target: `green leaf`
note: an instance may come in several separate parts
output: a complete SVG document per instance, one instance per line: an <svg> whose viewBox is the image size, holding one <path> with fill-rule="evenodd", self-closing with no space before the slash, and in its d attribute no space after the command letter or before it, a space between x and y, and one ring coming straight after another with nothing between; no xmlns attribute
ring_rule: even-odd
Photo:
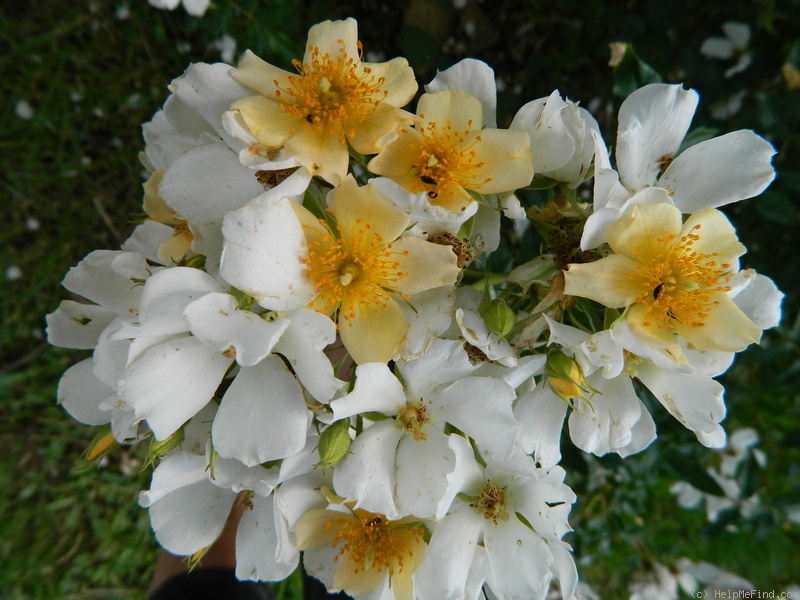
<svg viewBox="0 0 800 600"><path fill-rule="evenodd" d="M640 59L634 50L632 44L626 44L625 50L621 59L614 69L612 93L619 99L627 98L634 91L650 83L659 83L663 81L662 76L652 67Z"/></svg>
<svg viewBox="0 0 800 600"><path fill-rule="evenodd" d="M767 190L755 201L755 205L759 213L765 218L771 221L785 225L793 223L795 218L795 208L791 201L783 194L774 190Z"/></svg>
<svg viewBox="0 0 800 600"><path fill-rule="evenodd" d="M696 461L677 451L671 451L664 454L668 463L682 479L701 491L710 494L717 496L724 497L725 493L717 482Z"/></svg>

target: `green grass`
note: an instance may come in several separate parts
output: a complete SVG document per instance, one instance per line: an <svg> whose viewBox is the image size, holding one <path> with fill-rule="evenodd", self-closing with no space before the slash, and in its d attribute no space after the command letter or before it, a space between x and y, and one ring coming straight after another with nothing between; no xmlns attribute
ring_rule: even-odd
<svg viewBox="0 0 800 600"><path fill-rule="evenodd" d="M143 0L130 0L128 18L118 18L120 3L31 1L0 9L0 161L0 277L3 283L0 303L0 527L0 598L143 598L158 550L136 493L148 485L149 473L139 471L141 457L136 449L112 455L102 469L81 470L79 458L95 431L72 421L55 403L55 388L63 370L86 355L46 346L43 317L68 296L59 286L66 271L94 248L116 248L131 230L130 215L141 212L140 128L166 100L168 83L194 61L218 61L219 54L210 43L225 33L283 68L300 53L308 27L319 20L356 15L366 50L383 50L385 58L407 55L421 82L463 57L485 58L506 84L499 98L500 123L507 122L521 104L556 89L587 106L595 98L607 142L613 143L614 113L613 75L607 64L609 41L633 41L640 56L670 81L683 81L702 92L697 124L723 132L749 127L768 137L781 152L774 161L780 176L765 197L726 208L750 251L743 262L773 277L786 294L784 328L767 336L764 349L747 351L726 377L729 431L746 424L759 430L770 464L756 475L756 487L767 513L755 523L738 523L739 533L710 531L702 513L679 510L667 489L678 476L663 465L658 454L672 445L689 448L700 465L714 459L685 430L661 418L657 446L628 461L602 463L627 478L590 492L581 472L582 457L565 457L568 479L580 496L571 519L578 532L572 536L583 577L607 598L623 597L632 572L650 559L668 562L685 555L722 565L768 589L789 585L800 571L798 527L785 522L785 507L800 503L800 333L797 329L800 253L796 251L800 189L800 91L788 89L779 71L800 43L799 1L731 2L723 12L719 6L649 0L624 3L560 0L545 4L508 0L491 4L470 0L462 11L443 0L385 3L282 0L220 0L203 19L153 9ZM752 67L734 79L721 76L728 64L699 56L698 46L730 19L750 23ZM747 90L742 111L724 121L711 119L710 107L742 89ZM34 112L29 120L15 115L19 101L28 101ZM21 279L5 277L12 265L22 270Z"/></svg>

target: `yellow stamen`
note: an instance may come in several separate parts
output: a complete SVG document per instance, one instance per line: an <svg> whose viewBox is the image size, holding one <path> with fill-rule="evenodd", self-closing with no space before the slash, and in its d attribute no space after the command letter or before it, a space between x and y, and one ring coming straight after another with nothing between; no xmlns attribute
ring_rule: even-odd
<svg viewBox="0 0 800 600"><path fill-rule="evenodd" d="M423 139L421 146L409 144L409 149L418 154L413 166L420 182L412 189L412 193L427 192L430 198L435 199L447 187L456 186L468 189L476 189L488 182L490 178L479 180L475 171L485 166L483 162L478 161L478 155L474 147L481 142L480 136L474 136L471 140L467 141L472 135L469 127L462 132L454 130L452 123L448 121L441 126L434 121L418 129Z"/></svg>
<svg viewBox="0 0 800 600"><path fill-rule="evenodd" d="M310 63L292 62L300 75L289 77L288 89L277 89L276 94L282 110L289 115L305 122L307 127L340 135L344 144L344 136L353 136L359 125L377 109L378 105L388 96L388 91L382 89L386 78L373 76L370 69L362 66L359 60L347 56L344 41L338 40L339 50L335 56L321 52L317 46L309 46Z"/></svg>
<svg viewBox="0 0 800 600"><path fill-rule="evenodd" d="M362 224L350 234L339 238L330 229L321 236L308 236L308 256L305 262L309 279L319 291L319 310L331 315L344 304L350 308L340 313L339 317L348 320L356 317L356 307L376 312L388 306L391 296L397 292L398 282L408 274L399 270L400 262L396 259L403 254L392 250L392 243L385 243L381 236L374 232L369 224ZM361 318L365 316L361 309Z"/></svg>
<svg viewBox="0 0 800 600"><path fill-rule="evenodd" d="M474 509L483 515L485 519L490 520L495 525L500 521L505 521L509 519L509 512L505 502L505 488L498 487L487 480L476 501L469 505Z"/></svg>
<svg viewBox="0 0 800 600"><path fill-rule="evenodd" d="M390 521L385 516L357 509L354 514L359 520L347 519L335 519L328 522L325 529L337 528L331 546L341 545L336 561L343 556L354 565L354 573L370 569L382 571L388 570L391 576L403 570L405 559L413 559L413 549L422 537L420 529L407 524Z"/></svg>
<svg viewBox="0 0 800 600"><path fill-rule="evenodd" d="M429 423L430 419L428 418L427 409L421 399L419 402L412 404L407 404L397 416L397 422L400 427L411 434L416 441L423 441L427 439L427 435L423 428L425 424Z"/></svg>
<svg viewBox="0 0 800 600"><path fill-rule="evenodd" d="M700 237L697 232L702 227L698 224L688 233L675 241L675 236L667 236L658 240L664 247L664 251L647 261L640 260L637 273L629 276L635 280L639 290L636 301L645 308L645 327L665 328L675 332L677 323L701 328L715 305L719 304L718 297L730 291L728 284L730 280L729 263L721 264L715 260L717 253L707 254L695 252L692 247Z"/></svg>

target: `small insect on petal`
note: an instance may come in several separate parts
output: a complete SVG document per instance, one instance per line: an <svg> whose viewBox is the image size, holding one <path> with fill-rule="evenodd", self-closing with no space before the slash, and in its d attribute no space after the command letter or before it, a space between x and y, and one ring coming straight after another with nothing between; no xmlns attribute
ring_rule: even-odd
<svg viewBox="0 0 800 600"><path fill-rule="evenodd" d="M319 444L319 450L320 462L316 465L324 468L332 466L339 462L347 453L351 443L351 439L349 434L350 422L347 418L335 422L331 425L321 434Z"/></svg>

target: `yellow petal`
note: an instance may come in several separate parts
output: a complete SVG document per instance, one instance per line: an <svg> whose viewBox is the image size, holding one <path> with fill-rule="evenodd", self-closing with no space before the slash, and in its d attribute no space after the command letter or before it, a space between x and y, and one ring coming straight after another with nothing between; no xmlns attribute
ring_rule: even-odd
<svg viewBox="0 0 800 600"><path fill-rule="evenodd" d="M365 155L375 154L381 151L388 135L391 139L391 134L412 123L413 119L412 115L383 101L376 107L375 111L367 116L358 124L354 134L348 137L351 144L356 151Z"/></svg>
<svg viewBox="0 0 800 600"><path fill-rule="evenodd" d="M388 362L396 355L405 337L408 327L404 313L394 300L390 298L385 308L369 306L363 307L351 301L347 304L342 304L342 314L355 313L353 317L348 319L340 318L339 322L342 341L353 359L358 364L369 362Z"/></svg>
<svg viewBox="0 0 800 600"><path fill-rule="evenodd" d="M746 249L738 240L735 230L724 214L715 209L709 208L695 213L689 217L683 227L682 236L693 233L700 237L694 241L691 247L695 253L715 255L715 259L718 264L727 263L733 263L737 258L745 253Z"/></svg>
<svg viewBox="0 0 800 600"><path fill-rule="evenodd" d="M262 94L267 98L274 99L276 90L275 80L280 88L288 89L290 73L272 65L266 62L247 49L237 68L232 70L231 74L235 81Z"/></svg>
<svg viewBox="0 0 800 600"><path fill-rule="evenodd" d="M591 263L579 264L571 264L565 274L565 290L566 295L585 297L612 308L625 307L633 303L636 299L640 288L637 263L622 254L613 254Z"/></svg>
<svg viewBox="0 0 800 600"><path fill-rule="evenodd" d="M294 532L296 537L295 546L300 550L307 550L332 543L337 531L337 527L327 525L333 521L339 520L359 523L358 519L349 514L336 512L324 509L312 509L302 515L297 522Z"/></svg>
<svg viewBox="0 0 800 600"><path fill-rule="evenodd" d="M186 255L189 251L194 238L190 231L184 230L170 237L161 244L157 252L157 257L163 262L168 264L172 262L179 263Z"/></svg>
<svg viewBox="0 0 800 600"><path fill-rule="evenodd" d="M392 242L404 232L409 223L409 217L369 183L363 187L359 187L352 175L348 175L339 187L328 195L328 204L336 218L344 239L352 239L363 232L366 226L369 226L370 242L374 241L374 236L378 236L383 243Z"/></svg>
<svg viewBox="0 0 800 600"><path fill-rule="evenodd" d="M361 63L365 70L369 69L370 74L378 78L384 78L385 82L382 87L388 94L383 101L395 107L401 108L410 102L416 93L418 86L412 69L405 58L396 58L383 63Z"/></svg>
<svg viewBox="0 0 800 600"><path fill-rule="evenodd" d="M397 282L397 289L402 294L412 295L433 288L454 284L460 271L457 265L457 258L450 246L434 244L415 237L407 236L394 242L391 249L401 254L397 259L399 263L399 270L408 274Z"/></svg>
<svg viewBox="0 0 800 600"><path fill-rule="evenodd" d="M720 303L715 305L701 325L690 325L676 324L674 329L696 348L702 351L739 352L752 343L759 343L761 335L761 329L750 320L734 303L727 295L722 294L716 300Z"/></svg>
<svg viewBox="0 0 800 600"><path fill-rule="evenodd" d="M143 184L144 192L143 207L146 214L152 219L158 222L171 225L179 223L175 215L175 211L168 206L158 192L158 188L163 178L165 171L163 168L154 172L148 180Z"/></svg>
<svg viewBox="0 0 800 600"><path fill-rule="evenodd" d="M371 591L378 587L388 575L388 569L365 568L364 565L354 563L349 558L347 552L339 557L337 562L338 566L334 577L333 588L343 590L350 596L355 597Z"/></svg>
<svg viewBox="0 0 800 600"><path fill-rule="evenodd" d="M341 21L326 21L313 26L309 31L303 63L308 64L312 63L309 47L317 47L322 55L328 54L332 57L336 57L341 49L345 50L347 58L353 59L356 63L360 62L357 43L358 39L357 22L351 18Z"/></svg>
<svg viewBox="0 0 800 600"><path fill-rule="evenodd" d="M405 189L410 190L410 185L419 185L416 173L411 170L423 148L423 138L417 130L412 128L407 128L399 133L398 138L381 150L381 152L368 163L368 169L373 173L391 178ZM404 177L413 177L413 182L404 182Z"/></svg>
<svg viewBox="0 0 800 600"><path fill-rule="evenodd" d="M459 90L449 90L423 94L418 102L417 115L424 118L425 123L437 123L440 128L449 121L455 131L464 132L483 129L483 111L481 102L476 97Z"/></svg>
<svg viewBox="0 0 800 600"><path fill-rule="evenodd" d="M609 226L607 233L608 242L614 252L622 253L648 265L671 253L681 233L682 221L680 209L666 203L650 205L636 205L627 213Z"/></svg>
<svg viewBox="0 0 800 600"><path fill-rule="evenodd" d="M251 133L260 143L273 148L278 148L284 145L294 129L299 125L299 121L289 116L281 110L279 102L267 99L261 96L253 96L238 100L232 105L232 109L238 110L241 116Z"/></svg>
<svg viewBox="0 0 800 600"><path fill-rule="evenodd" d="M478 166L460 176L464 188L475 190L485 194L491 194L512 191L529 185L534 175L532 159L530 151L530 138L526 131L486 129L475 134L476 141L473 145L468 137L463 145L471 146L476 155L475 162Z"/></svg>
<svg viewBox="0 0 800 600"><path fill-rule="evenodd" d="M634 304L628 308L624 316L632 331L645 343L651 347L665 349L671 349L670 353L674 355L682 355L680 347L676 342L676 338L673 332L667 325L665 319L654 320L650 317L648 317L644 306L640 304Z"/></svg>
<svg viewBox="0 0 800 600"><path fill-rule="evenodd" d="M346 175L349 162L349 156L344 140L341 135L320 129L310 128L298 129L285 143L285 149L287 154L294 157L301 165L306 167L313 175L319 176L335 187L339 185Z"/></svg>

